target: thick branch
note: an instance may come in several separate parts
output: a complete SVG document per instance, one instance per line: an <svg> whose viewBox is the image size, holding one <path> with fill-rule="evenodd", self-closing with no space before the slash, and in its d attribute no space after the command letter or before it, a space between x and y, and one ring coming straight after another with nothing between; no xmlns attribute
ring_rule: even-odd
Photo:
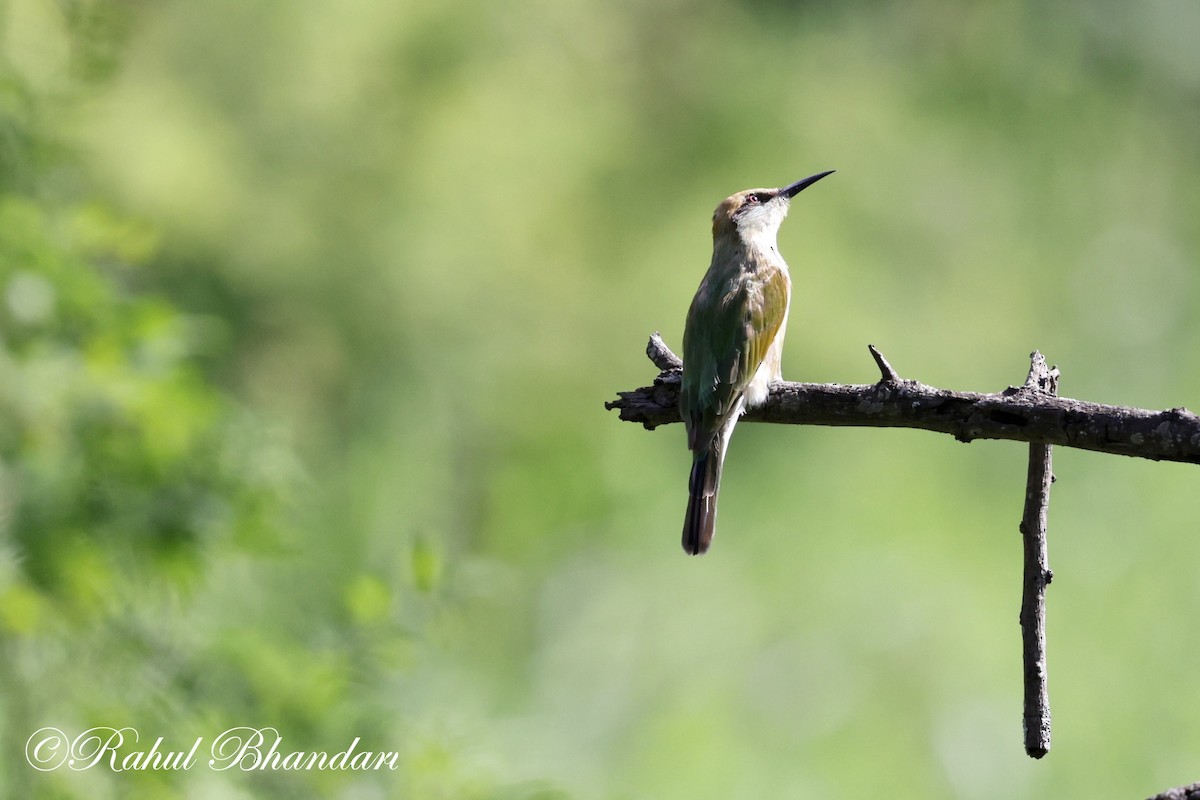
<svg viewBox="0 0 1200 800"><path fill-rule="evenodd" d="M920 429L950 434L963 443L978 439L1003 439L1069 447L1156 460L1200 463L1200 417L1183 408L1158 411L1100 404L1055 396L1021 386L990 394L939 389L911 380L900 380L880 354L875 361L887 378L869 385L815 384L783 382L773 386L765 405L746 414L743 421L834 426L897 427ZM619 399L605 404L608 409L617 409L622 420L640 423L648 429L679 421L677 405L681 363L656 334L647 347L653 361L663 370L651 386L619 393Z"/></svg>

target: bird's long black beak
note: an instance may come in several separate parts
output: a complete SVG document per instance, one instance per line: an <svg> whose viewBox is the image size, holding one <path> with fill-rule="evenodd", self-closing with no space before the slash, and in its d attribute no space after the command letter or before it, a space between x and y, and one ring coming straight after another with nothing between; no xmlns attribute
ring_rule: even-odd
<svg viewBox="0 0 1200 800"><path fill-rule="evenodd" d="M835 172L835 170L829 170L811 176L796 182L779 190L779 194L790 199L809 186L823 178Z"/></svg>

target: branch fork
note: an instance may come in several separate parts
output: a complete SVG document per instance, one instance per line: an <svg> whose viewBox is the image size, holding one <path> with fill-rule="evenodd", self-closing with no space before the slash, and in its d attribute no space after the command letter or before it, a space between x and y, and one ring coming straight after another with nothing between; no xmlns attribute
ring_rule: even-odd
<svg viewBox="0 0 1200 800"><path fill-rule="evenodd" d="M837 426L906 427L949 434L963 443L979 439L1004 439L1028 442L1030 451L1023 516L1019 527L1024 547L1023 591L1019 621L1022 630L1025 751L1033 758L1042 758L1050 748L1050 715L1046 676L1045 590L1054 577L1048 563L1046 530L1050 487L1053 481L1051 450L1056 445L1140 458L1200 464L1200 417L1183 407L1157 411L1081 401L1058 396L1059 370L1048 366L1041 353L1033 351L1025 384L989 394L940 389L902 378L876 346L867 346L881 377L875 385L774 383L765 404L745 414L744 421ZM660 371L651 386L618 393L618 399L604 405L619 412L620 420L640 423L648 429L679 421L678 398L683 364L656 332L647 345L646 354ZM1159 800L1200 800L1200 783L1158 795Z"/></svg>

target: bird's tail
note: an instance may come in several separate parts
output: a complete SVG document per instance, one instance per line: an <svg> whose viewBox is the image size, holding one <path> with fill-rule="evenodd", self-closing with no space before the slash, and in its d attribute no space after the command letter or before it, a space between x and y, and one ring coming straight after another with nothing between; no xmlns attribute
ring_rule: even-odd
<svg viewBox="0 0 1200 800"><path fill-rule="evenodd" d="M690 555L699 555L707 551L714 535L719 483L724 451L718 440L714 440L709 447L695 456L689 482L689 497L683 529L682 540L683 549Z"/></svg>

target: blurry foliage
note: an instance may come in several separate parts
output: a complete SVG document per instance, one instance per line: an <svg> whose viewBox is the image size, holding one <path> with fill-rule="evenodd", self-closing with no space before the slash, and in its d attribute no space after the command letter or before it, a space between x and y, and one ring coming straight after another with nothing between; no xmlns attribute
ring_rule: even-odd
<svg viewBox="0 0 1200 800"><path fill-rule="evenodd" d="M0 276L5 302L0 321L6 331L2 405L9 536L17 549L25 576L52 595L69 594L78 581L96 583L80 600L95 612L95 596L112 594L105 561L127 559L118 575L137 582L196 568L197 548L206 538L264 539L275 492L254 475L253 436L228 400L209 386L190 362L191 353L206 346L202 329L161 298L131 293L120 275L153 254L153 233L90 208L60 214L14 195L0 203ZM122 574L145 566L147 574Z"/></svg>
<svg viewBox="0 0 1200 800"><path fill-rule="evenodd" d="M1020 382L1034 346L1062 367L1064 395L1149 406L1194 405L1200 336L1195 265L1200 258L1200 66L1191 4L793 3L374 2L9 0L0 7L0 792L16 796L316 796L422 798L857 797L885 792L924 797L1140 796L1194 779L1198 717L1176 699L1200 656L1182 621L1200 605L1196 537L1177 535L1198 512L1189 468L1059 452L1051 516L1050 667L1056 750L1035 765L1019 751L1018 521L1023 480L1022 448L891 431L741 429L731 454L717 548L698 562L677 554L687 457L677 430L646 434L603 413L601 401L651 377L640 350L652 329L677 344L687 302L708 260L708 214L722 195L835 167L840 172L796 208L780 236L797 284L784 370L793 379L857 382L873 378L865 342L877 343L905 376L971 390ZM176 744L238 725L277 726L291 749L395 748L403 767L393 774L32 774L20 753L31 730L127 724Z"/></svg>
<svg viewBox="0 0 1200 800"><path fill-rule="evenodd" d="M190 691L184 684L206 647L184 647L171 627L188 624L188 610L218 552L276 548L283 492L290 479L285 448L256 415L212 384L198 364L223 350L220 320L185 314L168 298L148 288L144 272L158 255L159 236L154 227L86 197L64 197L62 177L78 170L68 150L42 127L46 106L35 99L20 75L9 68L0 70L9 98L0 200L0 565L0 647L4 655L4 781L17 793L28 793L23 739L49 717L98 724L130 710L166 704L178 708ZM122 676L123 688L104 685L102 676Z"/></svg>

